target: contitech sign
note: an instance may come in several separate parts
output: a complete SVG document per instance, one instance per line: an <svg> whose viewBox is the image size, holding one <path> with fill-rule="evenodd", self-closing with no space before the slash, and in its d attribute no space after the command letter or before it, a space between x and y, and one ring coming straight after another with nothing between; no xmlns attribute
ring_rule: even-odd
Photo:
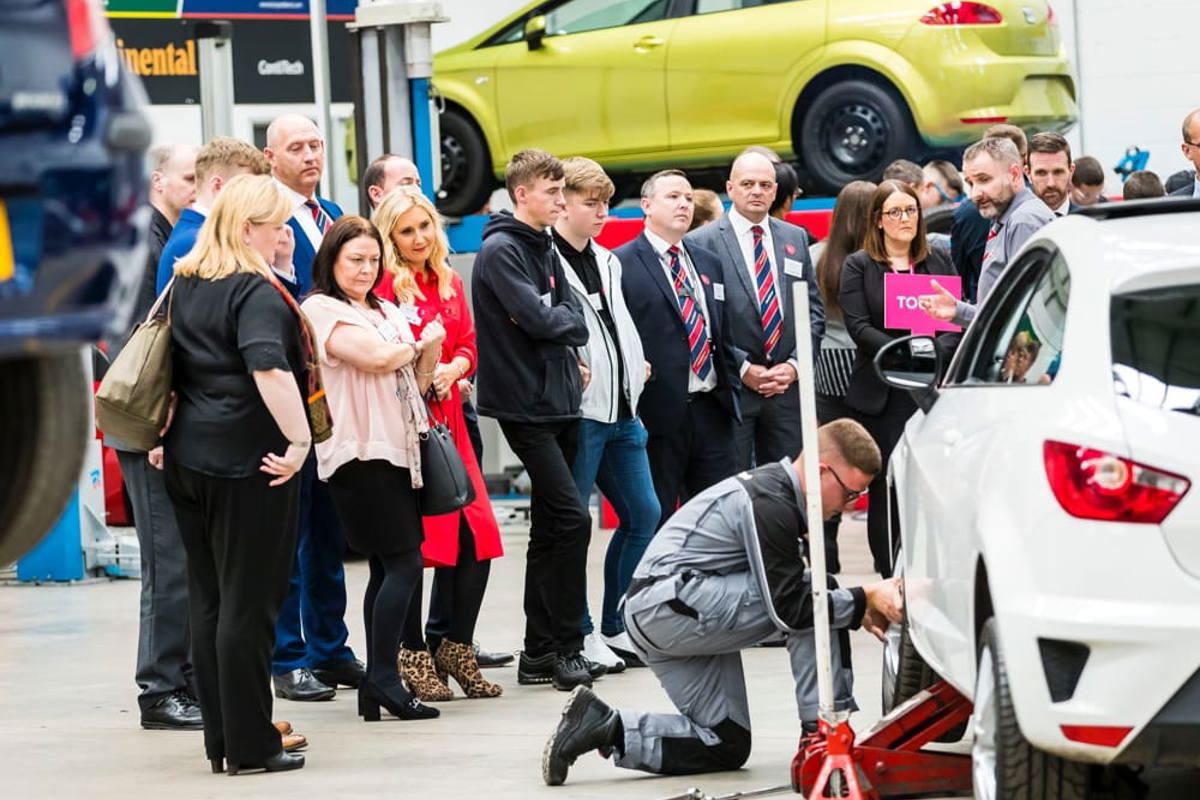
<svg viewBox="0 0 1200 800"><path fill-rule="evenodd" d="M283 59L272 61L262 59L258 61L257 68L258 74L262 76L300 76L305 74L305 70L304 63L298 60L294 61Z"/></svg>

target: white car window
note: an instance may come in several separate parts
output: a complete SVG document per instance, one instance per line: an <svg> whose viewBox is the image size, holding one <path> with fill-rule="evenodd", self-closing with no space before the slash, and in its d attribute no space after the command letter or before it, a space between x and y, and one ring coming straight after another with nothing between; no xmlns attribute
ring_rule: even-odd
<svg viewBox="0 0 1200 800"><path fill-rule="evenodd" d="M1000 307L978 322L984 327L962 345L974 349L961 363L960 382L968 385L997 384L1028 386L1047 385L1053 381L1061 363L1063 338L1070 287L1069 271L1061 255L1044 252L1029 253L1022 264L1015 264L1003 286L996 288L1006 293Z"/></svg>
<svg viewBox="0 0 1200 800"><path fill-rule="evenodd" d="M1200 286L1187 285L1161 288L1112 297L1110 317L1114 384L1116 393L1153 407L1196 415L1200 413L1200 326Z"/></svg>

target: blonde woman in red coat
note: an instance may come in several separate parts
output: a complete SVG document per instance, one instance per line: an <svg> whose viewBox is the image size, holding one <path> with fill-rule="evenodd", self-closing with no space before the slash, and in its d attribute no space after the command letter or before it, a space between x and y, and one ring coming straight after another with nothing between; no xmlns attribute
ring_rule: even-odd
<svg viewBox="0 0 1200 800"><path fill-rule="evenodd" d="M437 398L430 403L433 416L447 425L475 487L475 500L459 512L423 518L425 539L422 549L426 565L435 568L433 603L450 610L450 629L431 654L423 635L421 603L411 603L400 653L401 674L410 689L423 701L449 700L454 696L445 679L452 676L468 697L498 697L503 688L482 678L473 648L474 630L487 584L491 559L503 555L500 533L466 428L458 382L474 373L477 355L475 331L461 277L448 264L448 242L442 221L432 203L416 189L400 188L387 195L372 217L384 238L385 275L376 292L395 303L409 322L415 337L432 320L439 320L446 331L441 360L432 374L432 388Z"/></svg>

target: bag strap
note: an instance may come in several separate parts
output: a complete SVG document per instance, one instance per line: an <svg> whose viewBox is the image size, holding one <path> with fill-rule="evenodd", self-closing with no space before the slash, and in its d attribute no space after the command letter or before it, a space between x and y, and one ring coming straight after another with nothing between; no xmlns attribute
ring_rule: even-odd
<svg viewBox="0 0 1200 800"><path fill-rule="evenodd" d="M167 322L170 323L171 319L171 311L173 296L173 287L175 276L172 275L166 286L156 299L148 313L145 322L149 322L155 318L165 299L167 302Z"/></svg>

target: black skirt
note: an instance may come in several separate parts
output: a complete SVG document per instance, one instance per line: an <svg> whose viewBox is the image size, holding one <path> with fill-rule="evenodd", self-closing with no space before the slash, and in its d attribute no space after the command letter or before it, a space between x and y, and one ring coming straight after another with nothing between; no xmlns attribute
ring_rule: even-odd
<svg viewBox="0 0 1200 800"><path fill-rule="evenodd" d="M346 539L352 549L364 555L387 555L406 552L421 546L424 536L417 492L411 485L410 471L383 460L352 460L338 468L328 482L340 518L344 527Z"/></svg>

